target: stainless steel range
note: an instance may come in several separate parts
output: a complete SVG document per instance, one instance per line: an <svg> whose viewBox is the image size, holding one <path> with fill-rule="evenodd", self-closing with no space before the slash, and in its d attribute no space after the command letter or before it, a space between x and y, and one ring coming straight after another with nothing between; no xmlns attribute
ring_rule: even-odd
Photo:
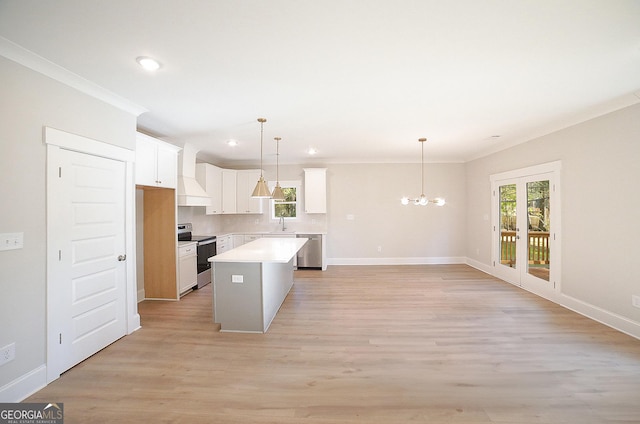
<svg viewBox="0 0 640 424"><path fill-rule="evenodd" d="M177 230L178 232L178 241L197 241L197 289L201 288L211 282L211 263L207 261L211 257L216 255L216 236L200 236L192 234L192 223L186 223L184 224L178 224Z"/></svg>

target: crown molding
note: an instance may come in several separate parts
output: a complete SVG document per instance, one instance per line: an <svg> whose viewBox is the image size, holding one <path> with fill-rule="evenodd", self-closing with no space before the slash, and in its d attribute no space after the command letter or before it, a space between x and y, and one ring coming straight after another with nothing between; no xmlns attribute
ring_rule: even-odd
<svg viewBox="0 0 640 424"><path fill-rule="evenodd" d="M70 71L3 37L0 37L0 55L19 64L35 71L86 94L120 109L137 117L148 110Z"/></svg>

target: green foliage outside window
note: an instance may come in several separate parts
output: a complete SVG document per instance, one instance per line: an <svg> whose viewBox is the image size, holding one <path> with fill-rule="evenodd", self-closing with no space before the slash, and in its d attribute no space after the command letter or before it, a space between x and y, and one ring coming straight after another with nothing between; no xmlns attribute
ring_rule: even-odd
<svg viewBox="0 0 640 424"><path fill-rule="evenodd" d="M277 218L281 217L290 218L295 218L296 216L297 195L295 187L282 187L285 196L285 200L274 200L274 217Z"/></svg>

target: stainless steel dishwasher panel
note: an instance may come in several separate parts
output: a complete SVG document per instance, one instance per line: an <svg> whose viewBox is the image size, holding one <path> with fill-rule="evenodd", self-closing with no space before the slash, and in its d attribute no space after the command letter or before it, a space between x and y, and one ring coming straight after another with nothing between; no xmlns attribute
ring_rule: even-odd
<svg viewBox="0 0 640 424"><path fill-rule="evenodd" d="M297 234L296 237L301 238L308 238L308 240L302 248L297 252L297 265L298 269L303 268L322 268L322 234Z"/></svg>

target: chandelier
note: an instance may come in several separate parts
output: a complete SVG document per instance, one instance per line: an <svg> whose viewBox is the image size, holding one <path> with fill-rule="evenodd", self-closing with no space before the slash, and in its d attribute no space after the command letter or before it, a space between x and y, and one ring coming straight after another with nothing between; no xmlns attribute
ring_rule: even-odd
<svg viewBox="0 0 640 424"><path fill-rule="evenodd" d="M421 182L422 186L421 194L418 198L411 199L407 197L403 197L400 202L404 205L412 204L417 205L425 206L430 203L434 203L438 206L442 206L445 204L445 200L442 198L437 198L430 200L425 196L424 191L424 143L428 140L425 138L421 138L418 140L421 144L422 154L421 153L422 173L422 178Z"/></svg>

